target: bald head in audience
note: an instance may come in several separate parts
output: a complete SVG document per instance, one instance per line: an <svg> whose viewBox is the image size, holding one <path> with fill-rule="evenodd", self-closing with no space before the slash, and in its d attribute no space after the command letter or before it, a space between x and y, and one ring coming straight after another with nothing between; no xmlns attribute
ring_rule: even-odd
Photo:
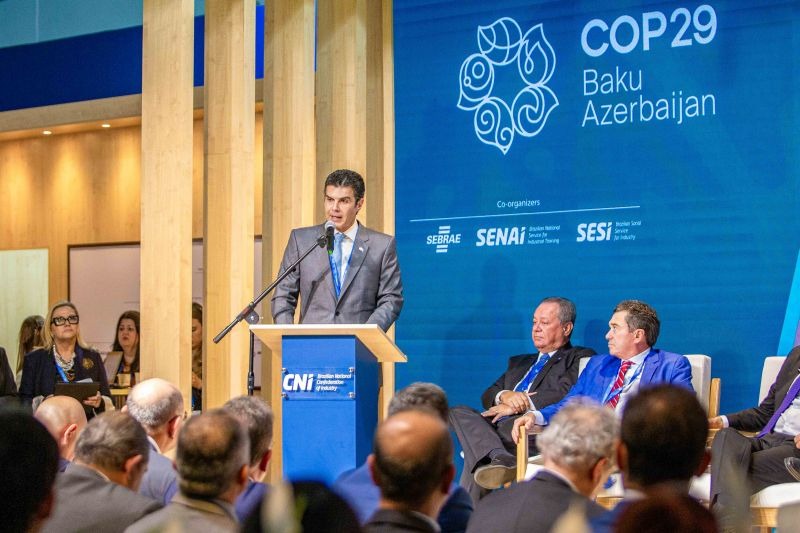
<svg viewBox="0 0 800 533"><path fill-rule="evenodd" d="M53 396L44 400L36 410L34 417L43 424L55 440L58 446L60 461L59 470L63 471L66 463L73 460L75 446L78 438L87 423L85 412L80 402L70 396Z"/></svg>
<svg viewBox="0 0 800 533"><path fill-rule="evenodd" d="M217 409L194 416L187 422L179 436L176 461L178 471L180 492L192 498L201 499L219 499L232 504L247 484L250 454L250 449L248 436L240 422L227 412Z"/></svg>
<svg viewBox="0 0 800 533"><path fill-rule="evenodd" d="M166 452L174 448L177 442L178 434L183 421L184 405L183 397L177 387L165 380L158 378L153 378L141 382L132 389L127 399L126 409L129 414L142 425L146 432L155 442L162 453Z"/></svg>
<svg viewBox="0 0 800 533"><path fill-rule="evenodd" d="M453 447L447 427L440 416L426 411L408 410L399 412L387 418L377 429L374 441L374 452L368 459L372 478L381 491L380 509L399 511L417 511L435 520L448 494L455 471L452 461Z"/></svg>

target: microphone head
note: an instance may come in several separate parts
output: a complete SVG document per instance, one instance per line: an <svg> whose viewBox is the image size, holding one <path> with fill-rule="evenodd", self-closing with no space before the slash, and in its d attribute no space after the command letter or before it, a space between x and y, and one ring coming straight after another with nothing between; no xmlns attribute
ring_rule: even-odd
<svg viewBox="0 0 800 533"><path fill-rule="evenodd" d="M332 231L335 229L335 225L332 221L328 220L327 220L324 225L326 232L328 231Z"/></svg>

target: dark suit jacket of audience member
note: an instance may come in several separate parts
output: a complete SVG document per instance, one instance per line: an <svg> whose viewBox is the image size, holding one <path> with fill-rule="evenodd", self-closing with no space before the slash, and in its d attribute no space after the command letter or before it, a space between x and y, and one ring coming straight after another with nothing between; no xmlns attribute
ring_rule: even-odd
<svg viewBox="0 0 800 533"><path fill-rule="evenodd" d="M177 480L177 473L171 460L158 452L151 441L148 464L148 468L142 479L139 490L139 493L167 505L178 491Z"/></svg>
<svg viewBox="0 0 800 533"><path fill-rule="evenodd" d="M365 533L395 533L408 532L437 533L433 525L422 517L412 513L385 509L379 509L373 515L364 527Z"/></svg>
<svg viewBox="0 0 800 533"><path fill-rule="evenodd" d="M555 352L532 382L529 391L537 393L531 398L538 409L559 401L570 389L578 379L579 362L581 358L595 355L595 350L578 346L573 347L569 342ZM521 354L509 358L507 370L483 393L481 398L483 407L487 409L494 405L495 396L502 390L513 390L535 363L539 354Z"/></svg>
<svg viewBox="0 0 800 533"><path fill-rule="evenodd" d="M45 397L54 394L56 381L62 381L57 370L52 348L41 348L33 351L26 356L24 360L22 378L19 393L23 403L30 405L34 397L41 395ZM100 355L95 351L82 348L76 344L75 349L75 362L73 368L75 372L75 381L90 378L93 382L100 382L100 394L110 397L110 392L104 367ZM102 401L100 407L97 411L105 410Z"/></svg>
<svg viewBox="0 0 800 533"><path fill-rule="evenodd" d="M543 469L531 480L513 485L507 489L490 493L478 503L469 524L468 532L476 532L501 531L505 533L519 532L548 533L561 515L566 512L572 502L583 503L588 520L603 514L604 509L581 494L574 492L568 483L556 475Z"/></svg>
<svg viewBox="0 0 800 533"><path fill-rule="evenodd" d="M730 427L746 431L758 431L762 430L785 398L788 391L798 373L798 367L800 367L800 346L797 346L789 353L767 395L759 406L743 410L736 413L726 415L728 419Z"/></svg>
<svg viewBox="0 0 800 533"><path fill-rule="evenodd" d="M132 491L127 488L107 480L97 472L89 468L71 463L65 472L57 475L55 486L55 510L42 529L43 533L60 533L86 531L107 533L122 532L131 524L148 514L158 510L162 507L160 503Z"/></svg>
<svg viewBox="0 0 800 533"><path fill-rule="evenodd" d="M17 393L17 389L15 381L15 376L11 368L4 348L0 346L0 396L12 396Z"/></svg>
<svg viewBox="0 0 800 533"><path fill-rule="evenodd" d="M332 488L338 494L347 502L357 515L360 522L364 524L375 512L378 508L380 496L380 489L373 483L367 463L355 469L344 473L335 482ZM465 489L453 483L450 493L441 510L437 520L443 533L457 533L464 532L473 510L472 500Z"/></svg>
<svg viewBox="0 0 800 533"><path fill-rule="evenodd" d="M250 480L244 491L237 497L234 505L237 517L241 523L245 523L250 515L260 509L260 504L269 490L270 486L262 482L258 482Z"/></svg>

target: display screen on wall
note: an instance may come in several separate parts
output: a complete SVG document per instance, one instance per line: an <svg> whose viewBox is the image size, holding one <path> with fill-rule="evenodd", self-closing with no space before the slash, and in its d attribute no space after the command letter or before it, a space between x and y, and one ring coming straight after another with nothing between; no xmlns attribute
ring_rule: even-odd
<svg viewBox="0 0 800 533"><path fill-rule="evenodd" d="M442 383L453 402L477 405L480 394L504 369L509 355L536 351L530 338L531 314L541 297L563 295L576 302L579 314L572 342L605 353L607 322L617 301L634 298L654 305L663 323L656 347L682 353L702 353L712 356L712 374L723 378L723 411L755 403L763 357L787 351L796 341L799 291L792 292L800 247L800 164L797 135L800 125L800 2L560 2L395 0L394 5L396 136L396 228L406 301L397 329L397 339L410 361L398 369L398 386L420 379Z"/></svg>

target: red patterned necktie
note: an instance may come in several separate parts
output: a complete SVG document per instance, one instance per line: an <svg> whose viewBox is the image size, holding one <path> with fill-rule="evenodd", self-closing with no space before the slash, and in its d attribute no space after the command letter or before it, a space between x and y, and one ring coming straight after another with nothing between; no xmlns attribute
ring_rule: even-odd
<svg viewBox="0 0 800 533"><path fill-rule="evenodd" d="M625 378L626 373L633 363L629 360L626 360L621 363L617 377L611 389L611 396L605 405L614 409L615 409L619 401Z"/></svg>

